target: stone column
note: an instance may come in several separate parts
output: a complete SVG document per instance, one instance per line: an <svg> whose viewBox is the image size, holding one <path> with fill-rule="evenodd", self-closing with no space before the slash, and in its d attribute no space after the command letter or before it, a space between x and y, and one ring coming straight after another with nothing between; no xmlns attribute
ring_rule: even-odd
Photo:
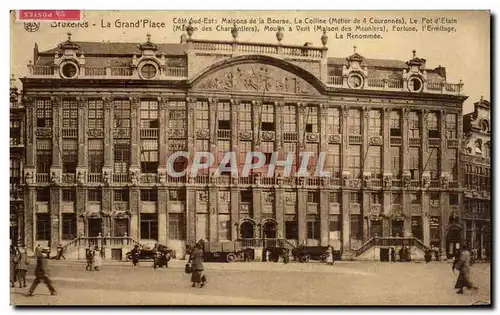
<svg viewBox="0 0 500 315"><path fill-rule="evenodd" d="M277 186L275 189L275 197L274 199L276 215L277 227L277 238L285 238L285 231L284 226L285 228L284 211L284 190L281 186Z"/></svg>
<svg viewBox="0 0 500 315"><path fill-rule="evenodd" d="M381 212L385 214L384 218L383 219L383 225L382 236L385 237L391 236L391 198L391 194L390 190L384 190L383 195L383 202L382 206L383 208Z"/></svg>
<svg viewBox="0 0 500 315"><path fill-rule="evenodd" d="M129 197L131 217L130 218L130 232L129 236L133 239L137 241L140 235L139 232L140 221L139 217L140 203L140 189L137 187L131 187L129 191L131 196Z"/></svg>
<svg viewBox="0 0 500 315"><path fill-rule="evenodd" d="M110 218L111 213L113 210L113 191L111 187L107 186L105 187L104 187L102 191L102 195L101 210L104 216L103 219L103 228L102 235L104 236L108 235L108 232L111 233L110 226L111 225Z"/></svg>
<svg viewBox="0 0 500 315"><path fill-rule="evenodd" d="M253 218L255 222L258 226L256 226L255 234L255 238L262 238L260 224L262 220L261 214L262 206L262 188L258 187L259 186L254 186L252 191L253 197L252 203L253 207Z"/></svg>
<svg viewBox="0 0 500 315"><path fill-rule="evenodd" d="M239 188L233 185L232 185L230 189L231 198L230 203L230 211L231 233L231 240L234 241L238 239L237 228L239 217L239 198L240 192Z"/></svg>
<svg viewBox="0 0 500 315"><path fill-rule="evenodd" d="M191 186L187 186L186 189L186 232L187 230L186 237L186 242L195 244L196 240L196 189Z"/></svg>
<svg viewBox="0 0 500 315"><path fill-rule="evenodd" d="M103 97L104 121L104 168L113 168L114 161L113 150L113 143L114 117L113 110L114 112L113 103L113 99L109 97Z"/></svg>
<svg viewBox="0 0 500 315"><path fill-rule="evenodd" d="M425 246L430 246L430 219L429 221L430 213L430 194L426 192L422 193L422 213L421 213L423 233L423 238L422 240Z"/></svg>
<svg viewBox="0 0 500 315"><path fill-rule="evenodd" d="M81 186L77 186L76 191L76 206L75 208L77 224L77 236L85 236L85 230L84 219L86 210L87 198L87 191L85 187Z"/></svg>
<svg viewBox="0 0 500 315"><path fill-rule="evenodd" d="M30 255L34 251L36 242L35 224L36 216L35 212L36 196L36 189L32 186L28 186L24 191L25 200L24 205L24 221L25 219L24 225L25 229L24 234L25 235L24 240L25 245Z"/></svg>
<svg viewBox="0 0 500 315"><path fill-rule="evenodd" d="M383 141L382 154L383 183L382 181L383 189L383 201L381 213L385 214L383 221L382 232L382 236L386 237L391 235L391 224L390 220L391 216L391 185L385 183L393 182L388 180L393 178L392 170L391 155L390 130L390 120L391 108L385 108L382 113L382 133Z"/></svg>
<svg viewBox="0 0 500 315"><path fill-rule="evenodd" d="M50 247L51 251L55 250L57 246L61 240L61 228L60 226L62 222L61 217L60 207L62 195L61 192L61 188L58 186L52 186L50 189L50 199L49 206L50 210L51 226Z"/></svg>
<svg viewBox="0 0 500 315"><path fill-rule="evenodd" d="M320 239L321 237L320 244L322 246L329 246L329 221L330 223L329 216L329 197L330 191L322 189L320 191Z"/></svg>
<svg viewBox="0 0 500 315"><path fill-rule="evenodd" d="M297 202L298 207L297 212L298 234L298 245L306 244L307 240L307 191L301 185L298 189Z"/></svg>
<svg viewBox="0 0 500 315"><path fill-rule="evenodd" d="M213 185L212 184L209 188L209 224L209 241L217 241L218 239L218 200L219 200L217 187Z"/></svg>
<svg viewBox="0 0 500 315"><path fill-rule="evenodd" d="M167 123L168 102L167 98L162 97L158 97L159 113L158 121L159 123L158 130L159 128L158 138L159 144L158 148L159 156L159 172L165 172L166 169L168 146L167 140L168 136L168 121Z"/></svg>
<svg viewBox="0 0 500 315"><path fill-rule="evenodd" d="M79 171L86 175L86 173L88 162L88 155L87 151L88 145L88 137L87 133L88 129L87 123L88 111L87 107L88 101L86 97L77 97L78 105L78 156L77 175Z"/></svg>
<svg viewBox="0 0 500 315"><path fill-rule="evenodd" d="M157 203L158 223L158 243L163 244L167 244L168 234L168 222L167 218L168 212L167 213L168 196L167 198L168 191L165 186L158 186L158 199Z"/></svg>
<svg viewBox="0 0 500 315"><path fill-rule="evenodd" d="M131 164L130 167L131 171L136 169L140 174L140 154L141 150L140 139L140 128L141 124L140 113L140 101L139 97L130 97L131 113L130 112L131 122L130 134L131 152L130 160Z"/></svg>
<svg viewBox="0 0 500 315"><path fill-rule="evenodd" d="M366 191L362 190L358 192L362 194L362 198L361 213L363 220L363 243L370 238L369 231L370 226L371 224L369 215L370 211L370 193Z"/></svg>
<svg viewBox="0 0 500 315"><path fill-rule="evenodd" d="M446 131L446 113L441 109L438 113L439 128L440 140L441 138L440 147L440 151L437 156L439 157L440 161L440 177L444 176L442 175L448 176L450 171L447 156L447 145L446 140L447 142ZM458 157L455 158L458 160ZM457 152L458 154L458 149Z"/></svg>

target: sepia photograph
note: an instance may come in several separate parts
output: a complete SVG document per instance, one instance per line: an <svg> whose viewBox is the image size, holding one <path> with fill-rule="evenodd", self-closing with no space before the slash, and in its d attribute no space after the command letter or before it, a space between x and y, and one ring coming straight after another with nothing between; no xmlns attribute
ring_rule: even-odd
<svg viewBox="0 0 500 315"><path fill-rule="evenodd" d="M11 10L10 19L10 303L14 306L94 305L193 306L258 305L277 306L491 306L492 255L491 134L491 11L230 11Z"/></svg>

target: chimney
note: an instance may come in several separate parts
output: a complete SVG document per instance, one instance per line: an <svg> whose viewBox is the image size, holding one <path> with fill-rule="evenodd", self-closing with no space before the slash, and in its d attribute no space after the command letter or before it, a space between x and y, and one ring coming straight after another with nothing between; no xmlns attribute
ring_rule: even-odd
<svg viewBox="0 0 500 315"><path fill-rule="evenodd" d="M445 80L446 80L446 68L441 66L440 64L438 67L434 69L435 72Z"/></svg>

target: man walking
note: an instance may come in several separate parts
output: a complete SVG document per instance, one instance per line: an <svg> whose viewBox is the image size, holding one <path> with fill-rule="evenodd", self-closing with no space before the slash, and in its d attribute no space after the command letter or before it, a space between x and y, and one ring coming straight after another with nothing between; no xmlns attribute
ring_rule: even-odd
<svg viewBox="0 0 500 315"><path fill-rule="evenodd" d="M56 291L52 284L52 283L48 276L48 261L46 257L44 257L41 251L37 249L36 253L37 263L35 270L35 279L28 292L26 296L33 296L34 291L40 282L44 282L47 286L51 294L52 295L56 295Z"/></svg>
<svg viewBox="0 0 500 315"><path fill-rule="evenodd" d="M29 262L28 257L24 248L19 248L18 251L19 252L18 256L18 260L17 271L19 287L26 287L26 275L28 267Z"/></svg>
<svg viewBox="0 0 500 315"><path fill-rule="evenodd" d="M463 289L464 287L468 289L476 290L478 289L472 282L470 278L470 259L471 261L470 253L466 245L464 245L461 252L458 252L455 260L452 267L453 273L455 269L460 271L455 285L455 289L458 289L457 294L462 294L464 293Z"/></svg>
<svg viewBox="0 0 500 315"><path fill-rule="evenodd" d="M59 260L62 258L65 260L64 251L64 249L62 245L60 244L58 244L57 249L57 255L56 259Z"/></svg>

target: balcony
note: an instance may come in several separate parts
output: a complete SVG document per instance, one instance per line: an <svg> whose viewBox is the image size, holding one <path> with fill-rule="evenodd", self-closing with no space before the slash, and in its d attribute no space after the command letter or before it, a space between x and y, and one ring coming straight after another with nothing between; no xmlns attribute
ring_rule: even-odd
<svg viewBox="0 0 500 315"><path fill-rule="evenodd" d="M441 139L439 138L429 138L428 141L428 146L431 147L439 147L441 143Z"/></svg>
<svg viewBox="0 0 500 315"><path fill-rule="evenodd" d="M450 181L449 184L449 188L459 188L459 182L457 181Z"/></svg>
<svg viewBox="0 0 500 315"><path fill-rule="evenodd" d="M238 180L238 184L241 185L252 185L253 183L253 178L251 177L239 177Z"/></svg>
<svg viewBox="0 0 500 315"><path fill-rule="evenodd" d="M102 174L100 173L89 173L88 176L88 182L91 183L98 183L102 182Z"/></svg>
<svg viewBox="0 0 500 315"><path fill-rule="evenodd" d="M36 176L36 182L39 183L49 183L50 179L50 177L48 173L37 173Z"/></svg>
<svg viewBox="0 0 500 315"><path fill-rule="evenodd" d="M439 180L431 180L430 183L430 188L439 188Z"/></svg>
<svg viewBox="0 0 500 315"><path fill-rule="evenodd" d="M179 177L173 177L169 175L168 177L167 175L167 181L168 183L177 184L184 184L186 182L186 178L185 176Z"/></svg>
<svg viewBox="0 0 500 315"><path fill-rule="evenodd" d="M377 188L382 188L382 180L378 178L373 178L372 177L371 182L372 187Z"/></svg>
<svg viewBox="0 0 500 315"><path fill-rule="evenodd" d="M209 184L210 180L208 175L199 175L194 178L194 183L197 184L205 184L203 185Z"/></svg>
<svg viewBox="0 0 500 315"><path fill-rule="evenodd" d="M341 178L330 178L330 185L333 186L340 186L342 185L342 181Z"/></svg>
<svg viewBox="0 0 500 315"><path fill-rule="evenodd" d="M297 133L295 132L284 132L283 136L283 140L286 142L296 142L298 140Z"/></svg>
<svg viewBox="0 0 500 315"><path fill-rule="evenodd" d="M140 130L140 134L141 138L145 139L149 138L153 138L154 139L158 138L158 134L159 130L158 128L141 128Z"/></svg>
<svg viewBox="0 0 500 315"><path fill-rule="evenodd" d="M457 148L459 144L459 143L458 139L447 139L447 148Z"/></svg>
<svg viewBox="0 0 500 315"><path fill-rule="evenodd" d="M367 83L368 87L381 88L383 89L385 87L385 83L384 79L378 79L368 78Z"/></svg>
<svg viewBox="0 0 500 315"><path fill-rule="evenodd" d="M65 138L77 138L78 136L78 129L76 128L63 128L62 131L62 137Z"/></svg>
<svg viewBox="0 0 500 315"><path fill-rule="evenodd" d="M272 186L276 184L276 178L272 177L262 177L261 180L261 185Z"/></svg>
<svg viewBox="0 0 500 315"><path fill-rule="evenodd" d="M127 173L114 173L113 176L113 182L116 183L125 183L129 181L129 174Z"/></svg>
<svg viewBox="0 0 500 315"><path fill-rule="evenodd" d="M147 184L156 183L158 179L158 174L146 173L142 174L141 173L140 179L140 183L143 184Z"/></svg>
<svg viewBox="0 0 500 315"><path fill-rule="evenodd" d="M393 145L402 145L402 138L400 137L395 137L391 136L390 139L390 144Z"/></svg>
<svg viewBox="0 0 500 315"><path fill-rule="evenodd" d="M329 76L328 79L328 84L334 86L342 86L343 84L343 78L340 76Z"/></svg>
<svg viewBox="0 0 500 315"><path fill-rule="evenodd" d="M217 135L218 139L229 140L231 137L231 130L229 129L218 129L217 131Z"/></svg>
<svg viewBox="0 0 500 315"><path fill-rule="evenodd" d="M88 66L86 67L85 68L85 76L93 77L100 76L106 76L106 67Z"/></svg>
<svg viewBox="0 0 500 315"><path fill-rule="evenodd" d="M131 68L129 67L111 67L111 76L132 76L133 72Z"/></svg>
<svg viewBox="0 0 500 315"><path fill-rule="evenodd" d="M320 186L322 182L320 177L309 177L307 178L306 179L306 185L309 186Z"/></svg>
<svg viewBox="0 0 500 315"><path fill-rule="evenodd" d="M82 68L78 77L98 78L121 77L134 77L138 76L131 67L100 66L90 65L87 64ZM58 76L58 72L54 71L54 66L34 66L29 64L28 67L30 71L30 76L45 77L51 77ZM164 73L164 77L187 78L187 68L183 67L166 67Z"/></svg>
<svg viewBox="0 0 500 315"><path fill-rule="evenodd" d="M421 138L409 138L409 145L412 146L421 146Z"/></svg>

